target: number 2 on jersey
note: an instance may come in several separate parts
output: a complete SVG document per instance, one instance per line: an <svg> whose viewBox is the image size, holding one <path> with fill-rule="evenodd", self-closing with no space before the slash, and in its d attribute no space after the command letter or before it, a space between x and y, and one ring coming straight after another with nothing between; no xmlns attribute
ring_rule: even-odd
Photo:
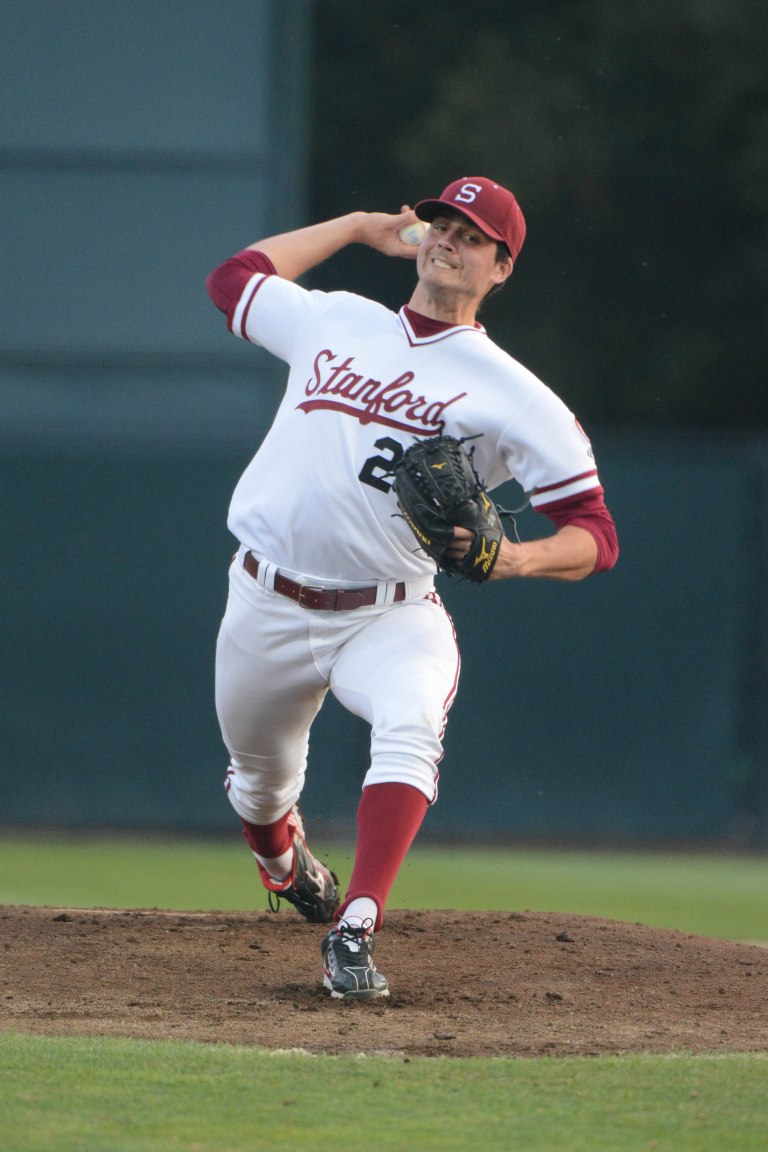
<svg viewBox="0 0 768 1152"><path fill-rule="evenodd" d="M358 477L362 482L383 492L388 493L392 487L391 481L385 479L385 475L390 475L394 466L403 454L403 446L397 441L390 437L383 437L375 441L375 447L387 451L389 455L382 454L369 457L365 462Z"/></svg>

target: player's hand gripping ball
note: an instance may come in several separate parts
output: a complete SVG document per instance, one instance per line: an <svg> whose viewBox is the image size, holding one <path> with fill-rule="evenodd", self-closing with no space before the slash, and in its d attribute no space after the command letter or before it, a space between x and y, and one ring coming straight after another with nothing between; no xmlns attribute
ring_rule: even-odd
<svg viewBox="0 0 768 1152"><path fill-rule="evenodd" d="M498 557L504 533L499 511L489 497L474 469L471 455L463 447L462 441L450 436L438 436L417 442L405 451L395 467L393 485L401 512L421 547L443 571L480 584L488 580ZM453 540L456 525L474 532L474 540L465 555L457 558L446 554Z"/></svg>
<svg viewBox="0 0 768 1152"><path fill-rule="evenodd" d="M405 244L413 246L418 246L426 233L428 226L423 222L418 220L410 224L406 225L400 229L398 234L400 238Z"/></svg>

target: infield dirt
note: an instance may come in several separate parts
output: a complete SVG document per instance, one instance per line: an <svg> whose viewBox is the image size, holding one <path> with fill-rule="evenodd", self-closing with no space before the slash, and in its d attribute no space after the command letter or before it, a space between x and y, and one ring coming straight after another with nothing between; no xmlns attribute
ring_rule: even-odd
<svg viewBox="0 0 768 1152"><path fill-rule="evenodd" d="M87 910L0 906L0 1030L25 1033L170 1038L334 1054L395 1053L404 1056L521 1056L653 1052L768 1051L768 949L634 924L559 914L438 911L391 911L377 941L376 964L390 981L391 997L365 1003L334 1001L323 988L319 946L326 929L305 923L293 910L254 913Z"/></svg>

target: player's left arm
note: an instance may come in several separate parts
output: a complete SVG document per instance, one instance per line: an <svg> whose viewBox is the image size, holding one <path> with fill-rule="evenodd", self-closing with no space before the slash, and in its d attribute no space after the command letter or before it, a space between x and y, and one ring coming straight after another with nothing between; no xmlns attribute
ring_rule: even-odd
<svg viewBox="0 0 768 1152"><path fill-rule="evenodd" d="M539 578L572 581L582 580L596 572L609 570L615 565L619 552L616 528L612 517L604 502L602 487L536 510L546 514L558 530L554 535L538 540L517 543L505 536L501 542L499 555L490 575L491 580L510 578ZM468 547L473 533L458 527L454 532L457 550Z"/></svg>
<svg viewBox="0 0 768 1152"><path fill-rule="evenodd" d="M515 543L505 536L501 542L498 556L488 580L516 578L546 578L567 581L576 581L584 579L596 570L598 558L598 546L592 534L584 528L576 526L566 526L558 531L555 535L541 540L519 543ZM474 538L474 532L457 526L454 531L454 545L447 553L457 558L467 551Z"/></svg>
<svg viewBox="0 0 768 1152"><path fill-rule="evenodd" d="M500 552L489 579L532 578L577 581L613 567L618 557L618 541L614 521L606 505L589 438L574 415L555 394L538 383L530 389L530 400L516 415L515 427L506 433L507 461L511 473L530 495L531 505L535 512L546 515L556 528L554 535L521 543L505 536L500 545Z"/></svg>
<svg viewBox="0 0 768 1152"><path fill-rule="evenodd" d="M568 581L577 581L586 578L596 570L598 559L598 545L593 535L583 527L567 525L550 537L518 544L505 537L501 544L499 556L490 575L491 580L510 578L545 578Z"/></svg>

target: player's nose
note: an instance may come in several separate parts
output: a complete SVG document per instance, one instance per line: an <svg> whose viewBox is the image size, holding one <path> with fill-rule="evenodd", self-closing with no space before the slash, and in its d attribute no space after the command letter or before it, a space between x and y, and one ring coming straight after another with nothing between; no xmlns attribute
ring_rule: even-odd
<svg viewBox="0 0 768 1152"><path fill-rule="evenodd" d="M455 244L453 236L449 232L444 232L437 237L437 246L440 247L448 248L453 251L455 250Z"/></svg>

